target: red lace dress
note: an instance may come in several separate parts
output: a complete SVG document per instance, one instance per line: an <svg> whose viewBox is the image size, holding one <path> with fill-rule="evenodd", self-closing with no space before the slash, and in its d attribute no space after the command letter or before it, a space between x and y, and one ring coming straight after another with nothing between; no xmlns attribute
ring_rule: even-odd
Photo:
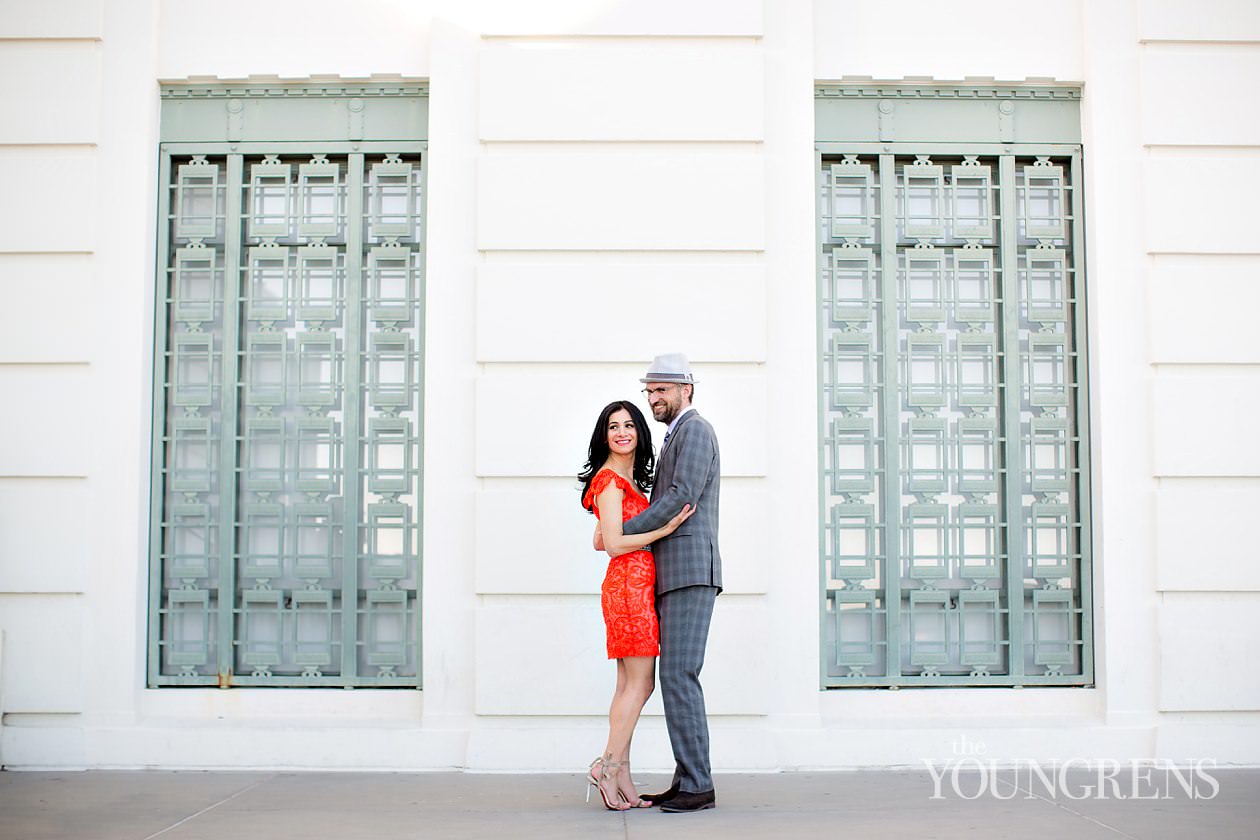
<svg viewBox="0 0 1260 840"><path fill-rule="evenodd" d="M659 626L654 602L655 570L654 558L650 550L639 549L610 559L606 575L601 588L601 603L607 631L607 654L610 659L659 655ZM650 503L631 483L612 470L605 468L597 473L583 499L583 505L599 515L596 499L614 480L623 491L622 522L646 510Z"/></svg>

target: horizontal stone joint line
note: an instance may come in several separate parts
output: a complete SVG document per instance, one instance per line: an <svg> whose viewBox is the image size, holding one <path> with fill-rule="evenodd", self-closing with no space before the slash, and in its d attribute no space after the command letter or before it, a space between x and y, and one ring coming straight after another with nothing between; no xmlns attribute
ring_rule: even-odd
<svg viewBox="0 0 1260 840"><path fill-rule="evenodd" d="M1166 46L1219 47L1219 46L1248 47L1255 48L1260 46L1260 40L1254 39L1187 39L1152 37L1139 38L1138 44L1145 46L1149 45Z"/></svg>
<svg viewBox="0 0 1260 840"><path fill-rule="evenodd" d="M624 33L581 33L569 34L558 32L522 34L502 33L482 33L479 38L483 42L509 43L516 42L553 42L558 46L582 46L584 41L597 42L601 45L611 41L623 41L630 46L652 46L653 41L671 42L669 46L676 46L681 43L694 42L695 46L708 46L723 42L746 42L751 46L759 45L764 36L758 34L706 33L701 34L649 33L628 34Z"/></svg>
<svg viewBox="0 0 1260 840"><path fill-rule="evenodd" d="M152 840L188 822L193 819L214 809L276 778L277 774L273 774L263 779L259 780L236 792L182 819L171 825L145 837L144 840Z"/></svg>
<svg viewBox="0 0 1260 840"><path fill-rule="evenodd" d="M17 43L65 43L69 44L78 43L103 43L103 38L99 36L20 36L8 36L0 35L0 43L10 44Z"/></svg>
<svg viewBox="0 0 1260 840"><path fill-rule="evenodd" d="M1141 839L1113 826L1068 807L1055 800L1051 800L1015 784L1015 790L1025 793L1027 798L1036 798L1048 803L1059 809L1113 832L1129 840L1139 840ZM1001 781L1006 784L1005 780L1000 779L999 774L994 774L995 782Z"/></svg>
<svg viewBox="0 0 1260 840"><path fill-rule="evenodd" d="M72 249L44 250L31 251L19 250L9 250L0 248L0 257L45 256L59 257L60 256L94 256L95 250Z"/></svg>

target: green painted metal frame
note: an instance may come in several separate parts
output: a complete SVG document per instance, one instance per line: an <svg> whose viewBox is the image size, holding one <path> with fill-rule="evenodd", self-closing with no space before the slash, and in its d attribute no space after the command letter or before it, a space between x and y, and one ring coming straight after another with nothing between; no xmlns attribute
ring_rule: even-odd
<svg viewBox="0 0 1260 840"><path fill-rule="evenodd" d="M238 384L240 380L238 338L241 304L239 292L229 295L228 288L239 287L241 238L241 224L243 205L241 189L237 186L244 181L243 155L237 153L227 155L227 177L225 189L225 264L223 305L225 310L221 363L221 406L219 478L221 499L219 541L218 638L218 687L228 687L238 677L235 673L236 544L238 452L237 440L239 423ZM158 659L161 652L154 650L151 654Z"/></svg>
<svg viewBox="0 0 1260 840"><path fill-rule="evenodd" d="M147 685L157 686L160 674L159 647L161 624L158 612L163 586L163 571L160 558L163 528L163 509L165 502L164 476L160 467L166 454L163 442L166 419L166 373L164 353L167 343L166 273L170 226L166 221L170 215L171 193L169 189L171 161L170 155L160 154L159 159L157 214L158 242L156 252L154 303L154 347L151 404L152 413L150 435L149 564L146 659Z"/></svg>
<svg viewBox="0 0 1260 840"><path fill-rule="evenodd" d="M826 252L822 227L824 156L846 154L879 157L882 338L885 349L897 347L896 235L894 166L896 158L911 155L982 155L999 159L1000 251L1002 307L1018 306L1015 157L1050 156L1070 159L1072 278L1066 304L1072 308L1070 354L1063 364L1076 375L1064 382L1074 393L1075 447L1070 439L1067 452L1079 460L1066 466L1075 479L1080 641L1080 674L1025 674L1023 623L1010 620L1010 605L1018 604L1022 616L1025 597L1021 419L1022 363L1019 359L1019 318L1002 316L999 355L1001 374L997 384L1003 403L1004 468L1009 471L1003 484L1007 547L1006 570L1008 673L976 677L953 675L921 676L901 673L900 480L887 476L899 447L899 410L895 351L882 354L881 419L884 433L881 494L884 511L882 548L885 559L882 581L886 614L885 676L834 677L828 673L828 593L826 447L824 379L825 336L820 320L816 342L820 407L818 419L820 600L820 686L826 688L1087 686L1093 684L1093 566L1091 508L1088 330L1086 307L1083 172L1075 89L952 88L944 91L934 86L828 86L818 88L819 108L835 108L836 97L930 99L929 115L949 115L950 99L1011 100L1053 100L1056 109L1039 125L1047 142L1012 142L1009 118L1015 109L1004 106L994 110L992 122L977 126L953 125L947 133L951 142L934 142L928 137L903 138L888 130L868 100L854 131L865 132L865 140L830 140L821 121L815 155L817 225L816 272L817 300L823 300ZM836 126L837 111L831 111L827 123Z"/></svg>
<svg viewBox="0 0 1260 840"><path fill-rule="evenodd" d="M343 534L342 581L342 639L356 638L357 612L346 608L345 593L358 591L358 570L357 553L362 541L358 523L353 524L353 540ZM361 219L363 215L362 196L364 155L360 152L351 152L347 189L347 219ZM343 473L356 479L347 482L344 491L346 509L359 510L360 484L359 446L343 447ZM359 259L347 260L346 301L363 301L362 265ZM342 660L340 667L342 676L353 678L357 672L357 651L344 642L341 646ZM361 411L346 412L346 427L342 430L345 440L362 440ZM362 343L359 312L356 306L356 317L346 317L345 345L359 347ZM362 225L355 224L347 227L346 254L362 254ZM360 366L346 364L345 369L345 393L361 394Z"/></svg>
<svg viewBox="0 0 1260 840"><path fill-rule="evenodd" d="M1084 278L1086 245L1085 238L1084 168L1082 151L1078 148L1071 155L1070 172L1074 188L1072 194L1072 238L1080 250L1075 255L1075 267L1073 311L1073 345L1076 371L1075 416L1078 446L1068 451L1081 453L1081 462L1075 466L1078 470L1078 511L1080 561L1082 636L1081 656L1083 673L1092 685L1094 677L1094 607L1093 602L1094 566L1092 514L1092 481L1090 468L1091 448L1091 394L1089 373L1087 284Z"/></svg>
<svg viewBox="0 0 1260 840"><path fill-rule="evenodd" d="M1015 604L1024 605L1024 577L1021 564L1024 553L1022 517L1012 518L1012 514L1022 510L1022 457L1020 436L1012 433L1012 420L1017 431L1020 424L1022 383L1022 366L1017 359L1019 344L1019 316L1007 317L1007 311L1018 312L1010 303L1018 300L1017 231L1014 222L1017 212L1015 189L1015 158L1008 153L999 157L1001 261L1003 268L1001 276L1001 293L1004 331L1001 338L1002 392L1006 421L1003 458L1005 469L1004 493L1006 556L1008 670L1019 685L1024 677L1023 622L1011 620Z"/></svg>
<svg viewBox="0 0 1260 840"><path fill-rule="evenodd" d="M881 492L883 509L883 538L881 544L885 560L882 579L884 596L885 624L884 645L886 670L890 679L899 681L901 672L900 641L902 629L901 610L902 596L900 566L901 485L891 468L896 453L900 452L900 394L896 384L898 380L898 320L896 204L894 154L880 153L880 329L883 351L881 357L881 403L880 418L882 422Z"/></svg>
<svg viewBox="0 0 1260 840"><path fill-rule="evenodd" d="M239 86L174 86L163 90L163 138L159 158L158 232L154 324L147 669L149 687L420 687L423 672L422 619L423 585L423 401L427 225L427 97L427 85L408 83L398 85L337 87L294 84L250 87L245 93ZM346 355L357 345L360 318L350 316L365 307L361 259L365 154L419 154L418 243L421 257L416 266L416 296L420 309L413 334L420 367L416 398L417 476L413 550L416 556L414 610L402 619L414 629L415 675L390 679L357 674L357 645L342 644L341 674L334 676L253 676L234 672L236 503L238 432L239 343L235 332L240 320L241 294L227 292L240 275L241 224L225 225L224 306L220 383L221 415L218 473L220 500L217 632L217 676L163 675L161 665L163 590L162 552L165 493L168 351L169 285L172 157L190 155L218 155L227 158L224 219L242 219L243 162L246 155L346 154L350 180L346 185L346 300L352 303L346 314ZM213 100L238 100L244 96L288 107L287 130L313 139L305 142L277 141L235 128L236 138L215 133L219 110L226 104L228 133L232 132L233 105ZM363 110L361 97L381 97L374 126L379 135L404 138L379 140L356 135L354 121L328 123L328 99L354 113ZM359 365L347 363L344 390L346 424L341 439L362 442ZM349 517L342 536L343 592L358 592L358 517ZM356 445L343 447L346 510L357 510L362 471ZM342 594L342 640L359 638L357 608L347 609ZM192 121L170 117L188 98L197 99ZM209 128L209 142L188 139L189 125Z"/></svg>

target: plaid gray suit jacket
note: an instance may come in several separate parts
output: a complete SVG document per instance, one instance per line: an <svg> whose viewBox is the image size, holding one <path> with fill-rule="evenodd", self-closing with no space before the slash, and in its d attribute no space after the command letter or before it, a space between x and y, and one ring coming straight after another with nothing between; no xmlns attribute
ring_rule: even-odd
<svg viewBox="0 0 1260 840"><path fill-rule="evenodd" d="M663 526L687 504L695 506L697 511L671 535L652 544L656 566L656 595L693 585L707 585L722 589L721 559L718 544L720 461L718 443L712 426L692 409L681 418L660 455L649 509L623 523L623 532L629 534L643 533Z"/></svg>

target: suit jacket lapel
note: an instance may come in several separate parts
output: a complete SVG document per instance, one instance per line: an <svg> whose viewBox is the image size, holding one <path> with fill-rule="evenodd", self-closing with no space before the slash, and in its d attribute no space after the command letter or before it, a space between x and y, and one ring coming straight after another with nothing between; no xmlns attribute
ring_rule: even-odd
<svg viewBox="0 0 1260 840"><path fill-rule="evenodd" d="M666 453L673 450L679 430L696 413L692 410L682 417L674 429L669 441L662 448L657 461L658 469L656 479L653 488L653 496L659 487L665 486L672 480L673 466L673 460L666 468L665 457Z"/></svg>
<svg viewBox="0 0 1260 840"><path fill-rule="evenodd" d="M679 433L683 425L690 421L696 413L694 409L689 409L687 413L680 419L670 435L670 439L663 447L660 454L660 460L663 461L665 453L673 449Z"/></svg>

